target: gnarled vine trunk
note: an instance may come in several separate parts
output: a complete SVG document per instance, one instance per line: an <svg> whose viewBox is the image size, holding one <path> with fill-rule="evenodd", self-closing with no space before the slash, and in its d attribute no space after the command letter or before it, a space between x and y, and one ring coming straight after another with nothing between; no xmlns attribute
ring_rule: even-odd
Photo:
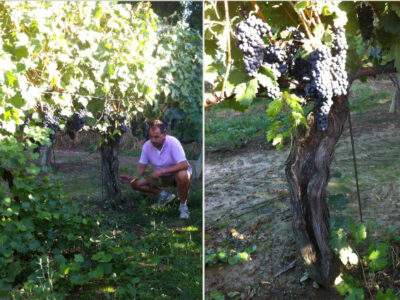
<svg viewBox="0 0 400 300"><path fill-rule="evenodd" d="M118 155L119 143L113 141L111 142L104 142L100 148L102 164L103 184L105 192L107 199L113 199L117 204L121 203L122 197L121 191L119 183L118 173L119 165Z"/></svg>
<svg viewBox="0 0 400 300"><path fill-rule="evenodd" d="M286 163L286 174L291 195L291 202L293 210L293 226L300 253L305 263L307 271L312 279L322 285L328 286L335 280L339 270L339 261L329 245L330 236L329 213L327 204L326 189L329 177L329 167L333 157L336 144L343 131L343 127L349 112L347 95L335 98L329 117L329 128L324 132L316 131L313 114L309 115L308 120L309 128L300 128L296 136L290 153Z"/></svg>

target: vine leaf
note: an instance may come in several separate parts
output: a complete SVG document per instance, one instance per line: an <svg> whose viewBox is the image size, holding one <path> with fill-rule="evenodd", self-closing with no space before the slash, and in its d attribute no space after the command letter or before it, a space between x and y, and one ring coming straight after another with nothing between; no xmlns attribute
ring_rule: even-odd
<svg viewBox="0 0 400 300"><path fill-rule="evenodd" d="M272 85L275 81L276 80L272 80L271 77L268 76L263 74L258 73L257 75L256 73L256 77L258 81L263 87L267 87Z"/></svg>
<svg viewBox="0 0 400 300"><path fill-rule="evenodd" d="M313 31L313 36L317 39L322 39L322 35L323 36L325 31L324 26L321 22L321 24L317 24L317 27L316 25Z"/></svg>
<svg viewBox="0 0 400 300"><path fill-rule="evenodd" d="M391 51L391 55L394 60L395 67L399 72L400 68L400 43L397 43L393 45Z"/></svg>
<svg viewBox="0 0 400 300"><path fill-rule="evenodd" d="M391 3L391 9L396 13L399 18L400 16L400 6L398 5L396 4L398 3Z"/></svg>
<svg viewBox="0 0 400 300"><path fill-rule="evenodd" d="M284 105L284 103L282 99L281 98L277 98L268 105L267 112L268 119L272 121L273 120L276 118L282 109Z"/></svg>
<svg viewBox="0 0 400 300"><path fill-rule="evenodd" d="M299 10L306 8L308 5L307 1L304 1L300 2L296 4L295 3L295 7L298 11Z"/></svg>
<svg viewBox="0 0 400 300"><path fill-rule="evenodd" d="M375 271L379 271L383 269L388 263L387 259L386 259L388 251L388 245L385 243L380 243L376 245L371 245L369 249L368 250L369 255L366 258L368 262L369 260L368 267L371 269Z"/></svg>
<svg viewBox="0 0 400 300"><path fill-rule="evenodd" d="M400 18L393 12L389 12L391 13L384 15L380 21L381 24L385 30L385 31L389 32L393 34L397 34L400 33Z"/></svg>
<svg viewBox="0 0 400 300"><path fill-rule="evenodd" d="M24 106L26 102L25 101L21 96L20 94L17 94L8 100L7 101L7 102L12 104L14 107L19 108L23 107Z"/></svg>
<svg viewBox="0 0 400 300"><path fill-rule="evenodd" d="M256 94L258 90L258 81L255 77L253 80L252 78L249 82L240 84L235 88L236 96L236 101L240 102L242 105L246 105L246 106L250 105L253 100L256 96Z"/></svg>

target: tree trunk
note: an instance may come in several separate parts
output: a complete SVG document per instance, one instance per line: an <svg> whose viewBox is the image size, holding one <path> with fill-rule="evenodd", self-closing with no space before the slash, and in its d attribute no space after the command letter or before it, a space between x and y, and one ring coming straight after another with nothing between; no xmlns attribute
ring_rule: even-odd
<svg viewBox="0 0 400 300"><path fill-rule="evenodd" d="M122 199L121 189L120 188L118 175L119 173L119 166L118 155L119 143L113 141L109 143L104 142L100 149L102 162L103 184L105 189L106 197L109 199L113 199L116 204L120 204Z"/></svg>
<svg viewBox="0 0 400 300"><path fill-rule="evenodd" d="M194 167L193 178L195 179L199 179L202 174L202 149L201 151Z"/></svg>
<svg viewBox="0 0 400 300"><path fill-rule="evenodd" d="M51 166L51 146L44 146L42 151L42 155L40 164L42 167L45 166Z"/></svg>
<svg viewBox="0 0 400 300"><path fill-rule="evenodd" d="M399 104L399 100L400 80L400 76L397 77L393 74L389 74L390 77L395 87L395 91L393 96L391 105L389 109L389 113L393 113L396 114L398 109Z"/></svg>
<svg viewBox="0 0 400 300"><path fill-rule="evenodd" d="M329 245L330 236L329 215L326 192L329 176L329 167L333 157L336 144L343 131L343 127L349 112L347 96L342 96L335 99L329 117L329 127L325 132L317 131L312 113L308 117L308 130L304 127L299 129L286 163L286 176L288 181L293 211L293 227L299 250L311 279L326 287L332 284L339 272L339 261Z"/></svg>

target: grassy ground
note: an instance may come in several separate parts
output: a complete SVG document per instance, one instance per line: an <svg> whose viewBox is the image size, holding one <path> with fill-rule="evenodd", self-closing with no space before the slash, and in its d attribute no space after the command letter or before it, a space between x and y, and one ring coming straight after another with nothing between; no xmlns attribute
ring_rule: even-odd
<svg viewBox="0 0 400 300"><path fill-rule="evenodd" d="M215 106L207 110L206 114L205 131L206 150L210 151L219 150L227 150L237 148L245 145L254 138L258 138L264 140L266 143L266 131L271 122L267 120L266 113L267 103L263 100L258 98L246 113L244 113L227 110L220 106Z"/></svg>
<svg viewBox="0 0 400 300"><path fill-rule="evenodd" d="M112 209L110 203L103 197L101 181L101 170L99 157L95 154L91 156L86 152L56 151L56 171L61 174L66 196L77 201L82 201L93 213L100 215L101 226L109 231L114 232L120 238L128 237L132 238L132 246L136 249L140 249L141 259L135 270L130 270L132 277L137 278L136 289L140 299L200 299L202 291L202 200L201 180L194 181L188 200L188 204L191 214L189 220L180 220L178 210L179 202L177 201L167 207L153 208L152 206L156 201L156 197L148 197L141 193L133 191L129 186L123 184L122 189L125 202L117 209ZM115 287L100 284L93 286L87 286L71 295L71 299L114 299ZM133 152L120 156L120 172L130 173L137 163L138 157L132 156Z"/></svg>
<svg viewBox="0 0 400 300"><path fill-rule="evenodd" d="M233 150L244 146L257 140L259 144L267 145L266 136L266 132L271 124L266 117L267 101L261 99L257 99L246 112L243 113L225 109L222 105L215 105L206 111L205 134L205 143L207 151ZM354 83L351 88L351 92L354 96L350 102L350 108L352 112L361 115L371 110L375 109L379 106L386 103L391 99L392 93L384 90L377 90L362 83Z"/></svg>

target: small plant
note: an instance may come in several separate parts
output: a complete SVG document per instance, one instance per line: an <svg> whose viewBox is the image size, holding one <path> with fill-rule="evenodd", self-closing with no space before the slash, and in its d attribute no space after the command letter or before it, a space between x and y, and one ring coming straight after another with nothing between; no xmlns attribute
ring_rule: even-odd
<svg viewBox="0 0 400 300"><path fill-rule="evenodd" d="M395 264L394 260L389 260L390 239L379 240L375 238L369 233L373 231L374 224L370 223L366 226L365 224L357 224L352 219L342 228L340 223L335 224L331 234L332 238L330 244L333 249L339 257L342 263L351 270L353 266L360 266L362 273L362 283L349 274L341 275L337 280L336 290L347 299L364 299L364 287L368 290L369 296L373 298L370 282L366 279L376 278L375 274L389 268L385 271L389 272L390 263ZM378 287L376 299L381 299L396 300L399 298L394 294L394 290L388 289L385 293L380 289L378 283L374 282L373 286ZM394 269L397 267L393 265L392 268Z"/></svg>
<svg viewBox="0 0 400 300"><path fill-rule="evenodd" d="M237 264L239 262L244 262L251 261L251 257L250 254L254 252L258 248L255 245L250 248L246 248L242 253L232 249L226 250L228 249L220 249L206 248L205 265L212 265L221 262L227 263L231 265Z"/></svg>

